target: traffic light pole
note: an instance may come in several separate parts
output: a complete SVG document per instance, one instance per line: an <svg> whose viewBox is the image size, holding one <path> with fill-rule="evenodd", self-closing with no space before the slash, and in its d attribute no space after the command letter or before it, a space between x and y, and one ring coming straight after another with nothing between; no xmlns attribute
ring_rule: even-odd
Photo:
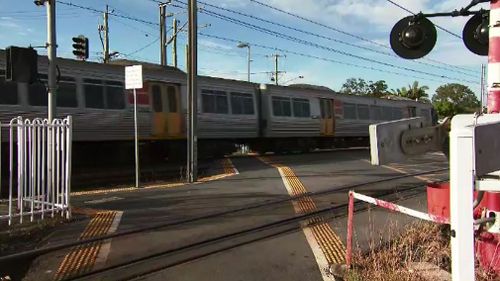
<svg viewBox="0 0 500 281"><path fill-rule="evenodd" d="M188 122L187 121L188 129L188 148L187 171L188 182L192 183L197 181L197 112L198 114L197 105L197 0L189 0L188 5L189 20L188 45L188 65L187 69L188 75Z"/></svg>
<svg viewBox="0 0 500 281"><path fill-rule="evenodd" d="M47 16L47 28L48 26L47 35L47 40L48 63L49 63L48 70L48 120L50 124L54 118L55 114L55 100L57 88L56 75L57 56L56 51L57 47L56 38L56 0L46 0Z"/></svg>

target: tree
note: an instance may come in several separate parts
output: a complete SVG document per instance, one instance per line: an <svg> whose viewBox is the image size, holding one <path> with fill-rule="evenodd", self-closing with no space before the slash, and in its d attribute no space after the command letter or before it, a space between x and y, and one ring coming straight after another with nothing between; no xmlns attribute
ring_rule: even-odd
<svg viewBox="0 0 500 281"><path fill-rule="evenodd" d="M369 88L368 84L364 79L360 78L350 78L346 80L346 81L342 86L341 91L342 93L352 95L367 95L369 91Z"/></svg>
<svg viewBox="0 0 500 281"><path fill-rule="evenodd" d="M402 89L391 90L391 93L398 96L408 98L413 100L422 101L427 101L428 103L428 95L426 91L429 89L427 86L419 86L419 82L414 80L413 84L408 86L408 88L404 87L400 88Z"/></svg>
<svg viewBox="0 0 500 281"><path fill-rule="evenodd" d="M384 96L388 94L389 92L387 91L388 87L385 81L384 80L380 80L375 82L370 81L368 86L369 90L368 96L377 97L379 98Z"/></svg>
<svg viewBox="0 0 500 281"><path fill-rule="evenodd" d="M387 88L388 87L385 81L381 80L374 82L369 80L368 82L361 78L348 78L341 88L341 93L352 95L364 95L377 97L381 97L388 94Z"/></svg>
<svg viewBox="0 0 500 281"><path fill-rule="evenodd" d="M451 84L446 84L437 88L436 93L432 98L432 102L437 112L440 117L451 117L457 114L466 113L472 113L480 109L480 103L473 91L468 87L464 85L456 83L449 83Z"/></svg>
<svg viewBox="0 0 500 281"><path fill-rule="evenodd" d="M430 89L429 88L428 86L419 86L419 82L418 81L414 81L412 85L409 85L408 91L407 94L408 95L407 97L413 100L419 101L428 97L428 94L425 92Z"/></svg>
<svg viewBox="0 0 500 281"><path fill-rule="evenodd" d="M397 90L391 89L391 90L390 94L396 96L403 97L407 97L408 95L408 89L407 91L406 87L402 87L401 89L395 89Z"/></svg>

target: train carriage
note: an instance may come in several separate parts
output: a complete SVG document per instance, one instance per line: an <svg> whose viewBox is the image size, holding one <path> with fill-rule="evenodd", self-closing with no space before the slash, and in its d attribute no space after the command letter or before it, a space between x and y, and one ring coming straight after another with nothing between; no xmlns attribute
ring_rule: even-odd
<svg viewBox="0 0 500 281"><path fill-rule="evenodd" d="M428 124L433 121L432 105L408 100L393 100L340 94L331 90L314 86L286 86L264 85L227 79L208 77L200 77L198 81L198 133L200 153L211 157L233 152L237 144L247 144L256 151L277 151L307 150L337 146L366 144L368 139L368 124L422 115ZM144 88L138 91L138 118L139 132L144 158L170 159L175 158L184 159L187 109L186 74L175 68L125 60L114 61L111 65L67 59L59 59L58 64L60 75L56 100L58 117L72 115L74 122L75 157L84 163L87 156L98 151L108 159L129 161L133 154L126 151L132 151L133 127L133 100L131 92L124 90L124 66L141 63L144 69ZM31 84L6 82L4 78L5 72L5 52L0 50L0 122L7 122L18 115L27 118L42 117L46 115L47 95L44 84L47 78L47 58L39 56L40 83Z"/></svg>

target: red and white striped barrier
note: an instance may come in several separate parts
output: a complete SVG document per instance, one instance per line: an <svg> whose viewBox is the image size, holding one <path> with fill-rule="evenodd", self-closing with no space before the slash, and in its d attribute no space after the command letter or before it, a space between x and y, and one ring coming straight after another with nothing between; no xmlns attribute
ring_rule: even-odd
<svg viewBox="0 0 500 281"><path fill-rule="evenodd" d="M490 21L489 40L488 73L488 113L500 113L500 0L491 0Z"/></svg>
<svg viewBox="0 0 500 281"><path fill-rule="evenodd" d="M438 216L433 215L418 211L386 201L378 199L358 193L350 190L349 195L348 211L347 234L346 257L346 263L348 268L351 266L352 254L353 221L354 213L354 201L355 199L369 203L389 210L394 212L398 212L420 219L441 224L449 224L449 219L444 217Z"/></svg>

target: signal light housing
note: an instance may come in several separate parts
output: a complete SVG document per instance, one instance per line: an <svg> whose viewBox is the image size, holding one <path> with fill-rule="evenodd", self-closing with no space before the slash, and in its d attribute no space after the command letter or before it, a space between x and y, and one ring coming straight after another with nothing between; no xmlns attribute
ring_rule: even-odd
<svg viewBox="0 0 500 281"><path fill-rule="evenodd" d="M487 56L489 49L489 16L488 12L483 14L477 14L472 17L466 24L463 31L463 40L465 45L469 50L475 54L482 56Z"/></svg>
<svg viewBox="0 0 500 281"><path fill-rule="evenodd" d="M416 59L426 56L434 47L437 40L437 34L435 26L431 21L424 17L418 16L409 16L402 19L393 27L390 36L390 40L391 46L395 53L399 56L406 59Z"/></svg>
<svg viewBox="0 0 500 281"><path fill-rule="evenodd" d="M6 81L12 81L22 83L33 83L38 80L38 56L36 51L32 48L24 48L12 46L6 48Z"/></svg>
<svg viewBox="0 0 500 281"><path fill-rule="evenodd" d="M73 49L74 47L73 53L76 57L82 60L85 60L89 58L89 39L82 35L77 36L79 37L73 37L72 39L74 43L73 45L72 43Z"/></svg>

